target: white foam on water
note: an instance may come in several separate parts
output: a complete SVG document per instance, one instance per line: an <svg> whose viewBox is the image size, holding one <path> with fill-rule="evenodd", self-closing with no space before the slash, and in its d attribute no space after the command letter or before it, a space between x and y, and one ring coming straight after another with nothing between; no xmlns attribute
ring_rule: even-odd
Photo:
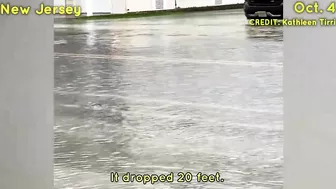
<svg viewBox="0 0 336 189"><path fill-rule="evenodd" d="M168 112L159 112L155 110L143 111L145 110L137 110L135 111L128 111L122 112L123 116L128 117L133 117L137 116L142 117L151 117L164 119L171 120L184 120L188 119L193 120L200 120L205 119L201 117L197 117L185 114L173 115ZM281 131L283 130L283 126L280 122L275 125L270 126L265 124L252 124L248 123L230 122L224 121L218 118L213 117L209 117L205 120L209 123L217 123L221 122L221 123L230 125L230 126L251 128L267 130L272 131ZM67 108L71 108L78 109L82 107L78 105L66 104L59 104L59 106Z"/></svg>
<svg viewBox="0 0 336 189"><path fill-rule="evenodd" d="M55 53L55 56L61 57L82 58L103 59L125 60L142 61L147 61L155 62L159 64L163 64L164 63L168 64L172 63L185 64L183 63L194 64L215 64L219 65L236 66L242 66L263 67L269 67L282 68L284 63L280 62L261 62L241 61L237 61L215 60L204 60L200 59L182 58L166 58L142 56L127 56L113 55L91 54L85 54L63 53Z"/></svg>
<svg viewBox="0 0 336 189"><path fill-rule="evenodd" d="M113 98L118 98L139 102L152 102L164 104L169 105L178 105L195 107L200 108L220 109L223 110L233 110L243 112L248 112L265 113L276 114L280 114L283 112L281 111L277 111L273 109L266 109L250 108L238 106L226 106L215 104L205 103L187 102L171 100L163 99L148 98L144 97L130 96L125 96L113 94L107 94L91 93L71 92L55 92L58 94L65 95L69 95L78 94L83 96L92 97Z"/></svg>
<svg viewBox="0 0 336 189"><path fill-rule="evenodd" d="M54 41L55 46L56 45L63 44L67 44L67 41L65 40L56 40L58 41Z"/></svg>

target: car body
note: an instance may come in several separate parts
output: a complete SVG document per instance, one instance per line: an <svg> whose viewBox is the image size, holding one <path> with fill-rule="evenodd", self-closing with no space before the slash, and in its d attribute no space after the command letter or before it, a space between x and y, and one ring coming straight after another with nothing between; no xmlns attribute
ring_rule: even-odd
<svg viewBox="0 0 336 189"><path fill-rule="evenodd" d="M245 0L244 6L244 10L246 18L249 19L267 18L278 19L282 19L283 17L283 0Z"/></svg>

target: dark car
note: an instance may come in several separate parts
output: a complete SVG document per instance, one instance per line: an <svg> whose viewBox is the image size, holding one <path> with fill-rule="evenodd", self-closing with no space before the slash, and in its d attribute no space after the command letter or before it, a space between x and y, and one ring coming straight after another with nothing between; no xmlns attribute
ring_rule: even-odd
<svg viewBox="0 0 336 189"><path fill-rule="evenodd" d="M244 10L246 18L248 19L267 18L282 19L283 17L283 0L245 0L244 6Z"/></svg>

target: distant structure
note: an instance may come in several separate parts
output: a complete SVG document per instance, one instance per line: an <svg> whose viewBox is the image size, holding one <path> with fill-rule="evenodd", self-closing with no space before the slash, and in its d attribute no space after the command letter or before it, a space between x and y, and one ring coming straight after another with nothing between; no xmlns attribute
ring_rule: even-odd
<svg viewBox="0 0 336 189"><path fill-rule="evenodd" d="M73 6L81 6L82 10L82 14L87 16L107 14L121 14L129 12L151 11L156 10L163 10L179 8L198 7L235 4L244 2L244 0L183 0L98 0L100 1L94 0L54 0L54 4L58 6L62 5Z"/></svg>

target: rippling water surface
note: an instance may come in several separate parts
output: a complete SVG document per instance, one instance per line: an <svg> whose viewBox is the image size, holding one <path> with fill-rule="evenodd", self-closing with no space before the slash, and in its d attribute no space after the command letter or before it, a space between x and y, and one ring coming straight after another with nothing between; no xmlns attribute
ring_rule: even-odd
<svg viewBox="0 0 336 189"><path fill-rule="evenodd" d="M282 147L283 143L282 126L282 28L248 27L241 11L222 11L218 12L190 14L191 15L126 20L100 21L69 25L60 23L55 23L55 189L95 189L130 188L181 189L187 188L212 189L268 188L277 189L282 188ZM208 174L219 172L226 182L206 183L165 183L153 185L145 185L138 183L110 183L110 172L145 174L167 174L172 172L176 174L181 171L196 174L200 172Z"/></svg>

